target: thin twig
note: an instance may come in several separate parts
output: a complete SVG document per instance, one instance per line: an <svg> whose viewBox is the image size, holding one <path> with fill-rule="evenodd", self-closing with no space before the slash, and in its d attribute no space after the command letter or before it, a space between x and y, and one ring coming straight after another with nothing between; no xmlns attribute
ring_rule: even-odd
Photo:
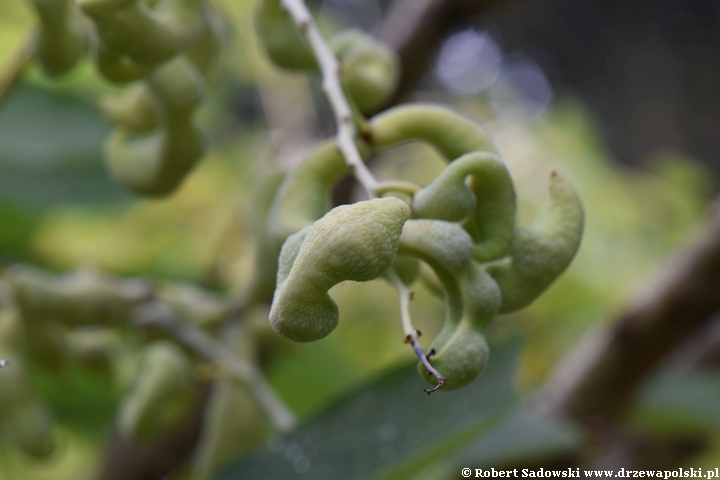
<svg viewBox="0 0 720 480"><path fill-rule="evenodd" d="M168 307L161 303L157 302L138 307L135 312L135 325L154 326L166 331L179 341L191 348L204 357L216 363L242 381L247 385L278 431L285 433L292 431L296 426L297 422L293 413L276 394L262 374L255 366L234 354L229 348L195 327L178 321Z"/></svg>
<svg viewBox="0 0 720 480"><path fill-rule="evenodd" d="M340 64L319 29L303 0L281 0L281 5L290 15L307 40L318 62L322 74L323 90L330 103L335 116L338 127L337 136L337 145L356 178L366 191L369 198L375 198L375 188L378 182L364 163L355 144L355 138L357 133L352 111L344 94L339 76Z"/></svg>
<svg viewBox="0 0 720 480"><path fill-rule="evenodd" d="M34 56L35 33L34 28L31 33L27 34L25 38L11 57L7 64L5 64L0 72L0 103L12 91L13 87L17 84L25 70Z"/></svg>
<svg viewBox="0 0 720 480"><path fill-rule="evenodd" d="M435 387L431 389L424 389L425 393L430 394L440 388L446 380L430 363L419 341L421 332L413 326L409 310L409 305L412 295L410 291L395 271L391 268L385 274L393 284L397 290L400 298L401 316L406 343L410 343L414 351L420 360L430 373L437 379L437 383Z"/></svg>

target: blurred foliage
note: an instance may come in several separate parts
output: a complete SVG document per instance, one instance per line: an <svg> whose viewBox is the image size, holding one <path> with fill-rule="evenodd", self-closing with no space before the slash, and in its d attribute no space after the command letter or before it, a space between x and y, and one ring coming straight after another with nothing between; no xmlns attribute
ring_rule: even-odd
<svg viewBox="0 0 720 480"><path fill-rule="evenodd" d="M321 434L322 441L360 450L374 448L381 461L369 454L348 479L384 474L386 478L428 478L465 459L500 458L507 453L537 455L541 446L555 452L570 449L580 440L566 425L526 418L516 411L510 381L524 394L542 384L556 363L593 323L611 319L661 267L665 258L685 242L709 202L710 177L700 164L678 152L656 152L643 171L618 166L609 158L589 113L577 99L561 96L550 116L531 123L494 120L481 99L442 99L486 122L507 162L519 192L520 224L527 224L546 198L547 174L556 167L572 179L584 200L587 222L582 246L570 269L528 310L498 319L490 328L489 337L499 343L519 334L524 342L515 369L516 346L495 348L489 370L466 390L424 397L415 371L406 366L413 354L403 343L395 290L381 281L365 284L341 284L331 291L344 313L338 329L325 340L297 346L272 359L265 372L279 393L306 424L297 433L233 464L233 468L277 468L277 478L291 478L293 463L284 453L308 435ZM187 280L237 295L248 284L254 248L247 203L250 187L261 172L292 161L298 153L275 160L280 148L272 113L272 99L291 99L287 112L313 103L305 77L283 74L271 68L256 47L250 14L252 1L215 1L234 27L226 75L199 116L214 143L208 155L177 192L165 200L139 200L123 192L105 173L101 158L102 141L110 127L92 105L98 93L115 90L99 80L87 63L59 82L45 80L35 67L0 106L0 266L27 260L58 271L89 265L114 273ZM71 370L58 380L38 371L32 378L58 419L57 435L63 447L48 461L35 464L0 444L0 478L24 480L92 478L122 389L89 371ZM678 377L662 380L650 387L634 422L638 428L711 426L718 437L717 391L717 378ZM427 184L443 166L430 149L404 147L385 154L375 167L379 179L394 176ZM22 41L33 20L24 2L1 2L0 7L0 66ZM444 317L442 302L420 287L410 309L425 343L437 333ZM429 429L420 441L394 445L422 423ZM342 455L323 451L317 462L344 463ZM509 424L490 429L497 416L514 410ZM534 432L524 446L514 443L518 433ZM720 447L709 451L704 462L720 461ZM450 448L455 456L442 455L449 463L439 467L432 462ZM389 367L392 372L373 383L367 383ZM362 406L362 400L373 397L374 403ZM339 478L328 470L324 478ZM308 138L315 127L305 126Z"/></svg>

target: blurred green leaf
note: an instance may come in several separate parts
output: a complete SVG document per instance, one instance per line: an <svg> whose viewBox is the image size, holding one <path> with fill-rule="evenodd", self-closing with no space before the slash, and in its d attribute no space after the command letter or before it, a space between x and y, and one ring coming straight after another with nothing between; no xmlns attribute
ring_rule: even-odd
<svg viewBox="0 0 720 480"><path fill-rule="evenodd" d="M1 196L21 202L38 205L48 205L58 203L82 203L115 201L122 198L128 198L106 173L102 161L103 141L110 129L109 125L93 105L78 97L54 92L26 84L20 84L2 104L0 111L0 188Z"/></svg>
<svg viewBox="0 0 720 480"><path fill-rule="evenodd" d="M456 391L436 393L428 397L421 393L425 383L419 378L414 364L402 366L337 403L290 435L273 440L265 447L220 469L215 476L214 480L228 480L242 478L298 478L306 474L315 480L342 478L348 480L372 477L396 478L416 471L428 462L457 449L517 406L517 398L513 383L520 347L518 342L491 347L491 361L486 371L466 388Z"/></svg>
<svg viewBox="0 0 720 480"><path fill-rule="evenodd" d="M662 372L653 379L642 392L632 418L632 424L638 428L654 433L699 433L720 431L720 373L709 371L698 371L684 372L671 370Z"/></svg>
<svg viewBox="0 0 720 480"><path fill-rule="evenodd" d="M480 468L500 468L505 465L516 466L520 464L539 460L575 452L581 445L583 436L579 429L569 421L560 417L552 416L541 416L528 412L521 411L507 421L488 432L455 457L453 464L457 466L453 471L457 471L461 468L469 465Z"/></svg>

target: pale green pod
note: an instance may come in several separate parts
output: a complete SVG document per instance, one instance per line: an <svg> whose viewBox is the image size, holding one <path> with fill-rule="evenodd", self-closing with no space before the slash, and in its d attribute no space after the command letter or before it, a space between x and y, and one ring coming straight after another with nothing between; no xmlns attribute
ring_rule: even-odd
<svg viewBox="0 0 720 480"><path fill-rule="evenodd" d="M397 255L393 264L393 269L398 275L404 284L409 285L413 283L417 279L420 274L420 270L421 264L418 259L407 255Z"/></svg>
<svg viewBox="0 0 720 480"><path fill-rule="evenodd" d="M99 40L95 39L91 53L92 60L98 71L104 78L111 82L118 83L127 83L142 79L149 75L153 67L141 67L134 62L128 57L113 51L104 46Z"/></svg>
<svg viewBox="0 0 720 480"><path fill-rule="evenodd" d="M163 196L173 191L202 156L205 150L205 141L201 131L192 122L192 114L204 95L205 83L201 76L188 60L179 56L155 70L147 81L159 105L160 124L156 132L149 135L136 135L122 129L116 129L107 140L105 150L106 163L115 178L132 191L146 196Z"/></svg>
<svg viewBox="0 0 720 480"><path fill-rule="evenodd" d="M496 314L500 303L500 292L494 280L472 260L473 242L465 230L455 224L439 220L408 220L402 234L398 253L416 256L432 267L443 286L446 304L446 316L443 327L430 346L430 361L446 379L442 389L455 389L466 385L484 369L489 355L487 344L481 332ZM424 379L435 381L420 363L418 367Z"/></svg>
<svg viewBox="0 0 720 480"><path fill-rule="evenodd" d="M370 147L378 149L383 149L398 146L407 142L419 141L427 143L439 150L448 160L452 160L464 154L476 151L484 151L496 154L496 149L487 133L473 120L447 107L431 104L419 103L399 106L389 109L371 119L370 124Z"/></svg>
<svg viewBox="0 0 720 480"><path fill-rule="evenodd" d="M130 311L141 302L149 298L151 290L145 282L132 280L123 281L114 279L94 270L82 270L59 276L54 276L35 268L27 266L16 266L6 272L6 276L15 289L15 297L23 320L42 323L46 321L55 320L69 327L95 325L116 326L127 321Z"/></svg>
<svg viewBox="0 0 720 480"><path fill-rule="evenodd" d="M204 0L164 0L154 8L150 8L140 0L78 0L79 7L93 20L99 40L106 49L129 58L133 63L141 68L152 68L166 61L191 46L203 32L206 25L205 11L206 7Z"/></svg>
<svg viewBox="0 0 720 480"><path fill-rule="evenodd" d="M489 356L489 349L482 333L487 324L496 316L501 302L500 291L495 281L475 262L470 261L458 279L462 302L462 314L458 321L451 317L447 319L441 331L430 345L430 351L435 353L430 358L432 365L447 379L442 388L448 390L460 388L468 384L485 369ZM417 367L428 383L434 384L435 380L420 362Z"/></svg>
<svg viewBox="0 0 720 480"><path fill-rule="evenodd" d="M451 162L445 170L427 187L419 190L414 196L412 206L415 215L422 218L435 218L450 221L460 221L468 217L464 225L473 238L475 244L473 256L477 261L483 262L499 258L508 252L515 228L516 199L512 179L503 161L495 155L487 152L473 152L464 155ZM470 177L470 181L466 184L466 177Z"/></svg>
<svg viewBox="0 0 720 480"><path fill-rule="evenodd" d="M346 93L350 97L362 113L371 113L384 105L395 92L399 78L400 63L396 53L380 42L361 31L356 29L350 29L340 33L330 40L330 45L337 57L341 65L341 80Z"/></svg>
<svg viewBox="0 0 720 480"><path fill-rule="evenodd" d="M331 197L332 187L351 172L344 158L338 149L335 141L331 140L323 143L307 156L305 160L293 171L286 176L277 193L269 212L268 225L270 236L280 246L288 236L313 223L327 213L332 207ZM363 143L356 143L361 155L365 155L369 152Z"/></svg>
<svg viewBox="0 0 720 480"><path fill-rule="evenodd" d="M53 76L63 75L73 68L86 52L87 44L87 28L84 20L71 0L32 0L40 21L40 28L36 39L35 56L46 74Z"/></svg>
<svg viewBox="0 0 720 480"><path fill-rule="evenodd" d="M580 199L569 182L555 170L550 175L549 189L550 201L532 225L517 229L512 244L511 261L487 265L487 270L497 282L502 292L502 305L499 313L511 312L522 308L533 302L568 266L579 247L584 225L584 216Z"/></svg>
<svg viewBox="0 0 720 480"><path fill-rule="evenodd" d="M173 342L160 340L148 345L144 349L143 356L135 383L132 389L123 399L118 416L118 429L122 434L135 439L150 441L163 436L186 421L198 399L194 383L194 371L192 362L186 353Z"/></svg>
<svg viewBox="0 0 720 480"><path fill-rule="evenodd" d="M256 28L259 39L269 57L273 63L280 67L288 69L313 70L317 68L315 57L308 47L305 40L296 27L293 20L287 12L281 7L280 0L260 0L256 16Z"/></svg>
<svg viewBox="0 0 720 480"><path fill-rule="evenodd" d="M323 338L335 328L338 322L338 307L328 293L331 286L346 280L367 281L380 277L392 264L396 255L403 226L410 214L410 209L405 203L395 197L387 197L335 208L312 226L307 232L287 276L276 289L270 314L270 323L281 336L300 342L307 342ZM281 256L277 280L282 280L281 276L288 266L284 263L289 256Z"/></svg>
<svg viewBox="0 0 720 480"><path fill-rule="evenodd" d="M119 96L104 96L98 102L98 106L101 111L115 126L127 131L138 132L148 132L158 127L158 106L150 87L145 81L139 81L132 84Z"/></svg>

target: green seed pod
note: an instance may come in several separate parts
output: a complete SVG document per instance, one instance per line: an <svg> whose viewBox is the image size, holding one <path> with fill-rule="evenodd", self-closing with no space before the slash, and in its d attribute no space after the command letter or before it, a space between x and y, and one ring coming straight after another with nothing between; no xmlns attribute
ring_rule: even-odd
<svg viewBox="0 0 720 480"><path fill-rule="evenodd" d="M405 285L410 285L417 279L420 274L421 263L417 259L407 255L397 255L393 264L393 268Z"/></svg>
<svg viewBox="0 0 720 480"><path fill-rule="evenodd" d="M372 118L370 124L370 147L377 149L382 149L394 147L408 142L419 141L427 143L439 150L448 160L452 160L465 154L477 151L496 153L496 150L488 135L477 123L447 107L431 104L413 104L399 106L388 110Z"/></svg>
<svg viewBox="0 0 720 480"><path fill-rule="evenodd" d="M473 152L462 156L451 162L445 170L429 186L418 191L414 197L412 207L416 216L423 218L435 218L450 221L460 221L472 214L465 222L465 226L475 241L473 258L478 261L488 261L502 257L508 251L515 227L516 199L511 177L504 163L496 155L483 152ZM469 186L464 181L470 176Z"/></svg>
<svg viewBox="0 0 720 480"><path fill-rule="evenodd" d="M405 203L395 197L387 197L335 208L302 234L306 235L292 263L288 266L289 255L287 250L296 250L298 242L291 237L287 248L283 248L279 262L278 283L270 314L270 323L279 334L295 341L307 342L323 338L336 327L338 320L338 307L327 292L334 285L344 280L367 281L377 278L391 266L396 254L403 225L409 216L411 210Z"/></svg>
<svg viewBox="0 0 720 480"><path fill-rule="evenodd" d="M59 276L54 276L36 268L25 266L17 266L8 270L6 275L15 289L15 295L21 315L25 321L43 322L47 320L55 320L68 327L95 325L116 326L126 321L131 309L148 298L150 291L149 287L145 282L129 280L120 281L91 270L82 270Z"/></svg>
<svg viewBox="0 0 720 480"><path fill-rule="evenodd" d="M107 140L105 151L107 164L112 173L124 186L137 193L149 196L163 196L174 190L204 153L205 143L202 133L192 122L192 113L202 99L206 85L195 68L185 58L179 56L155 70L148 80L148 84L157 101L160 125L152 135L139 136L122 129L116 129Z"/></svg>
<svg viewBox="0 0 720 480"><path fill-rule="evenodd" d="M305 40L296 27L291 17L282 7L279 0L260 0L256 18L256 28L259 39L269 57L273 63L280 67L288 69L313 70L317 68L315 57L308 47Z"/></svg>
<svg viewBox="0 0 720 480"><path fill-rule="evenodd" d="M86 23L71 0L32 0L40 21L40 27L36 41L35 54L43 70L47 75L54 76L62 75L71 70L85 53L87 46L87 32Z"/></svg>
<svg viewBox="0 0 720 480"><path fill-rule="evenodd" d="M101 98L97 104L103 113L115 126L127 131L136 132L148 132L158 127L160 114L158 104L150 86L147 81L137 81L132 84L119 96L106 96ZM218 13L211 9L208 13L208 24L199 38L185 53L186 57L203 75L208 83L214 82L219 68L225 25ZM111 70L103 74L107 76L111 76L110 80L122 83L137 78L143 78L151 72L132 66L128 67L118 56L112 57L111 65L104 65Z"/></svg>
<svg viewBox="0 0 720 480"><path fill-rule="evenodd" d="M490 352L481 331L496 314L500 303L500 292L493 279L472 260L473 243L470 237L459 225L437 220L409 220L406 224L400 239L399 254L408 254L420 258L433 268L443 286L447 308L446 318L443 327L430 346L432 364L446 379L442 389L453 389L462 387L474 379L485 367ZM431 378L421 363L417 366L423 377L430 382Z"/></svg>
<svg viewBox="0 0 720 480"><path fill-rule="evenodd" d="M268 226L271 238L280 246L292 234L313 223L329 211L332 206L331 199L331 191L335 184L351 172L347 165L334 140L325 142L308 155L304 161L293 171L286 176L277 193L269 212ZM367 155L368 149L361 143L357 144L361 155Z"/></svg>
<svg viewBox="0 0 720 480"><path fill-rule="evenodd" d="M100 74L105 78L111 82L123 84L141 79L145 77L152 71L152 67L141 67L134 62L128 57L113 51L104 46L101 42L96 41L91 52L92 59Z"/></svg>
<svg viewBox="0 0 720 480"><path fill-rule="evenodd" d="M489 356L489 349L482 333L487 324L494 318L498 311L501 299L500 291L494 280L473 260L467 265L459 278L458 284L461 292L462 306L462 315L458 321L446 321L441 331L430 345L430 350L436 352L431 358L432 365L447 378L442 388L448 390L464 387L485 369ZM431 385L435 381L426 371L424 366L420 362L417 367Z"/></svg>
<svg viewBox="0 0 720 480"><path fill-rule="evenodd" d="M198 400L193 378L193 365L185 352L172 342L160 340L145 347L136 382L121 404L118 420L118 428L121 433L135 439L150 441L166 434L186 420Z"/></svg>
<svg viewBox="0 0 720 480"><path fill-rule="evenodd" d="M129 86L122 95L102 97L98 102L98 107L111 123L124 130L135 132L148 132L158 127L158 107L151 89L147 82L139 81Z"/></svg>
<svg viewBox="0 0 720 480"><path fill-rule="evenodd" d="M92 20L95 25L99 41L106 49L128 58L133 64L143 68L153 68L166 61L191 46L203 32L206 25L205 11L206 7L204 0L166 0L158 4L156 8L150 8L139 0L78 0L79 6Z"/></svg>
<svg viewBox="0 0 720 480"><path fill-rule="evenodd" d="M487 270L497 282L502 292L502 305L499 313L511 312L523 308L533 302L568 266L578 249L583 231L584 217L581 203L572 186L556 170L550 174L549 190L550 202L531 225L517 229L512 244L511 261L488 265Z"/></svg>
<svg viewBox="0 0 720 480"><path fill-rule="evenodd" d="M396 54L385 45L359 30L353 29L344 31L337 35L330 41L330 45L337 57L341 65L341 77L343 86L346 92L362 113L371 113L384 105L395 92L399 77L399 60Z"/></svg>

